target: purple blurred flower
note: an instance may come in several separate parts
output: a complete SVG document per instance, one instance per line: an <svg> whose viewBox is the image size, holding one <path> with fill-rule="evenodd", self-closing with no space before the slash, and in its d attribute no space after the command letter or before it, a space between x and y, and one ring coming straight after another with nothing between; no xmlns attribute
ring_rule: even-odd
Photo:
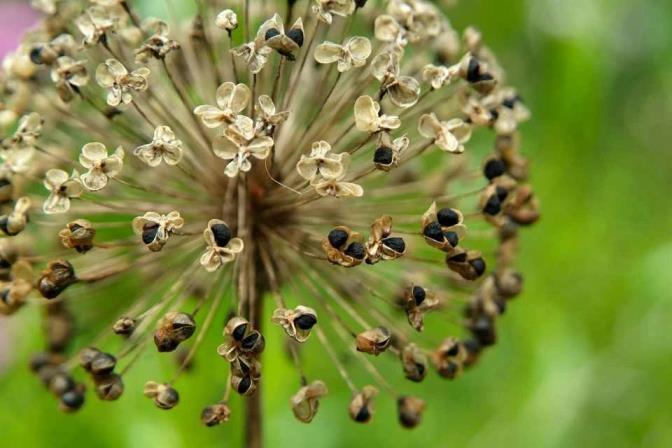
<svg viewBox="0 0 672 448"><path fill-rule="evenodd" d="M14 50L18 45L22 36L26 30L36 23L37 15L35 11L31 9L27 1L2 1L0 4L0 57L4 57L8 53Z"/></svg>

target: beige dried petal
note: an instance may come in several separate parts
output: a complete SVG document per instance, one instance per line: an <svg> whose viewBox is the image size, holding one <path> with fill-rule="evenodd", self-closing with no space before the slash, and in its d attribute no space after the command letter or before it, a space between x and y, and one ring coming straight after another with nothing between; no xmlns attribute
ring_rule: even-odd
<svg viewBox="0 0 672 448"><path fill-rule="evenodd" d="M290 403L293 413L298 420L305 423L310 423L317 413L319 406L319 399L327 394L328 392L326 385L321 381L317 380L302 388L291 398Z"/></svg>

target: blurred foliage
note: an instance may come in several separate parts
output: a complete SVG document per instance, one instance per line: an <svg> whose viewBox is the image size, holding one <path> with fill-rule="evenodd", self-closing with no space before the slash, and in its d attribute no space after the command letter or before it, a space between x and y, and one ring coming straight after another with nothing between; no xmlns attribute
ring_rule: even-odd
<svg viewBox="0 0 672 448"><path fill-rule="evenodd" d="M296 377L279 344L281 329L267 329L269 346L265 356L265 438L269 446L317 447L376 446L424 447L467 446L564 447L568 446L653 447L672 446L672 410L667 399L672 391L672 340L667 332L672 316L672 210L670 206L672 154L672 76L672 9L656 1L588 0L515 0L501 1L471 0L448 11L456 28L476 23L507 68L511 79L536 115L523 129L525 151L534 162L533 182L542 201L544 216L539 225L524 233L520 268L526 275L526 290L502 320L499 347L487 353L479 367L452 384L432 378L417 388L420 396L431 396L423 425L411 433L398 427L391 400L379 399L377 418L366 428L352 423L347 416L348 392L314 346L309 353L310 370L326 380L332 389L313 424L305 426L293 420L287 401L297 387ZM139 393L146 378L158 378L163 361L149 356L126 379L127 392L116 405L93 400L77 415L63 415L55 410L56 403L25 369L29 353L40 348L38 311L32 307L11 323L13 357L0 381L2 446L59 447L64 446L126 447L239 446L243 418L236 398L231 422L216 428L204 428L198 420L201 406L217 399L226 379L226 364L210 356L221 337L214 331L200 351L192 374L177 382L183 401L172 413L157 410ZM118 297L89 297L91 302L116 302L123 294ZM78 345L85 344L91 335L83 335Z"/></svg>

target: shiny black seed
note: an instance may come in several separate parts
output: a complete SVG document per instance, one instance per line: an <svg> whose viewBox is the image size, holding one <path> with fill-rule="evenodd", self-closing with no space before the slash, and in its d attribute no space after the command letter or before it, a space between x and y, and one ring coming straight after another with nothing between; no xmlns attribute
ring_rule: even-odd
<svg viewBox="0 0 672 448"><path fill-rule="evenodd" d="M483 209L483 213L494 216L501 212L501 203L499 199L495 194L488 199Z"/></svg>
<svg viewBox="0 0 672 448"><path fill-rule="evenodd" d="M502 187L498 186L497 188L496 186L496 194L501 203L502 202L507 198L509 193L508 190Z"/></svg>
<svg viewBox="0 0 672 448"><path fill-rule="evenodd" d="M288 37L293 41L300 47L302 47L304 42L304 34L302 30L297 28L295 28L290 30L287 33L287 37Z"/></svg>
<svg viewBox="0 0 672 448"><path fill-rule="evenodd" d="M478 276L480 276L485 272L486 268L486 264L483 258L479 257L479 258L474 259L469 262L476 272Z"/></svg>
<svg viewBox="0 0 672 448"><path fill-rule="evenodd" d="M505 166L503 162L499 159L490 159L486 164L483 171L486 178L491 180L504 174L505 172Z"/></svg>
<svg viewBox="0 0 672 448"><path fill-rule="evenodd" d="M475 339L469 339L462 341L463 345L469 354L473 355L477 355L482 351L482 347L480 343Z"/></svg>
<svg viewBox="0 0 672 448"><path fill-rule="evenodd" d="M305 314L298 317L294 320L294 324L301 330L310 330L317 322L316 316L309 314Z"/></svg>
<svg viewBox="0 0 672 448"><path fill-rule="evenodd" d="M42 47L34 47L30 52L29 56L31 61L35 64L37 65L41 65L42 63L41 55L42 51Z"/></svg>
<svg viewBox="0 0 672 448"><path fill-rule="evenodd" d="M239 383L237 387L237 392L240 394L245 394L250 388L252 384L251 378L249 376L245 376Z"/></svg>
<svg viewBox="0 0 672 448"><path fill-rule="evenodd" d="M415 302L418 307L424 301L426 297L426 294L425 289L419 286L414 286L412 290L412 294Z"/></svg>
<svg viewBox="0 0 672 448"><path fill-rule="evenodd" d="M503 100L502 103L503 106L510 109L513 109L517 101L517 99L514 95L513 97L508 97Z"/></svg>
<svg viewBox="0 0 672 448"><path fill-rule="evenodd" d="M211 230L213 234L215 242L218 247L224 247L228 244L232 237L232 233L228 226L222 223L218 223L211 226Z"/></svg>
<svg viewBox="0 0 672 448"><path fill-rule="evenodd" d="M334 229L328 234L328 239L333 248L340 249L346 244L348 237L348 233L341 229Z"/></svg>
<svg viewBox="0 0 672 448"><path fill-rule="evenodd" d="M246 332L247 326L247 324L242 324L240 325L239 325L233 330L232 335L233 339L237 341L241 341L243 338Z"/></svg>
<svg viewBox="0 0 672 448"><path fill-rule="evenodd" d="M155 239L159 229L159 225L155 223L150 223L143 226L142 239L143 243L147 245L153 242Z"/></svg>
<svg viewBox="0 0 672 448"><path fill-rule="evenodd" d="M371 414L367 406L363 406L359 411L355 417L355 421L359 422L360 423L365 423L369 421L371 417Z"/></svg>
<svg viewBox="0 0 672 448"><path fill-rule="evenodd" d="M469 61L466 76L466 80L471 83L474 83L480 80L480 64L477 59L472 57Z"/></svg>
<svg viewBox="0 0 672 448"><path fill-rule="evenodd" d="M354 242L349 245L345 251L345 254L354 258L358 260L361 260L365 258L365 250L364 245L358 242Z"/></svg>
<svg viewBox="0 0 672 448"><path fill-rule="evenodd" d="M260 336L261 335L257 332L253 332L242 340L241 345L242 349L245 350L250 350L254 348Z"/></svg>
<svg viewBox="0 0 672 448"><path fill-rule="evenodd" d="M391 237L382 240L383 245L389 248L398 253L404 253L405 249L405 242L402 238L398 237Z"/></svg>
<svg viewBox="0 0 672 448"><path fill-rule="evenodd" d="M423 231L423 235L435 241L439 242L443 242L444 236L439 222L432 222L425 227Z"/></svg>
<svg viewBox="0 0 672 448"><path fill-rule="evenodd" d="M265 40L268 40L276 36L280 35L280 31L275 28L272 28L267 30L264 37L265 37Z"/></svg>
<svg viewBox="0 0 672 448"><path fill-rule="evenodd" d="M385 165L391 165L393 158L393 149L386 147L380 147L375 151L374 156L374 163Z"/></svg>
<svg viewBox="0 0 672 448"><path fill-rule="evenodd" d="M79 409L84 403L85 398L83 394L78 391L72 390L63 394L60 398L61 402L68 408L73 409Z"/></svg>
<svg viewBox="0 0 672 448"><path fill-rule="evenodd" d="M449 243L452 247L456 247L458 245L459 241L459 237L456 232L448 231L443 233L444 236Z"/></svg>
<svg viewBox="0 0 672 448"><path fill-rule="evenodd" d="M355 4L357 8L361 8L365 6L368 0L355 0Z"/></svg>
<svg viewBox="0 0 672 448"><path fill-rule="evenodd" d="M459 223L460 219L458 212L456 210L449 208L443 208L437 212L437 217L439 222L442 226L447 227L453 226Z"/></svg>

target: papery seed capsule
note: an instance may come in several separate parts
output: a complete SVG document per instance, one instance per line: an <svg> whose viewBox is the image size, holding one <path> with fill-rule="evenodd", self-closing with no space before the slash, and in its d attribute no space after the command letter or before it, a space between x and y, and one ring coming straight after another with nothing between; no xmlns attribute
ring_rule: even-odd
<svg viewBox="0 0 672 448"><path fill-rule="evenodd" d="M362 423L366 423L370 422L374 414L373 404L373 400L378 393L378 390L372 386L365 386L362 390L354 396L349 406L349 412L350 416L355 422Z"/></svg>
<svg viewBox="0 0 672 448"><path fill-rule="evenodd" d="M301 388L290 400L290 404L295 417L300 421L304 423L310 423L316 415L319 408L319 399L328 393L326 385L321 381L317 380Z"/></svg>
<svg viewBox="0 0 672 448"><path fill-rule="evenodd" d="M160 384L149 380L145 385L143 393L146 397L152 398L156 406L162 409L171 409L179 403L179 394L173 387L168 384Z"/></svg>
<svg viewBox="0 0 672 448"><path fill-rule="evenodd" d="M358 351L364 352L369 354L378 355L384 351L389 347L391 336L390 332L384 327L378 327L373 329L362 332L356 338L356 347Z"/></svg>
<svg viewBox="0 0 672 448"><path fill-rule="evenodd" d="M96 232L89 221L83 220L77 220L67 224L66 228L59 231L59 236L64 247L69 248L74 248L79 253L86 253L94 247L93 239L94 239Z"/></svg>
<svg viewBox="0 0 672 448"><path fill-rule="evenodd" d="M427 358L418 347L413 342L404 347L400 354L405 377L410 380L416 382L421 382L426 377L427 369Z"/></svg>
<svg viewBox="0 0 672 448"><path fill-rule="evenodd" d="M468 327L475 339L483 346L490 346L495 344L497 339L496 332L495 323L493 319L485 315L478 316L469 322Z"/></svg>
<svg viewBox="0 0 672 448"><path fill-rule="evenodd" d="M117 374L109 374L111 375L98 376L94 378L95 386L95 391L100 400L111 401L117 400L123 394L124 386L121 376Z"/></svg>
<svg viewBox="0 0 672 448"><path fill-rule="evenodd" d="M251 353L255 354L259 354L263 352L265 345L265 341L263 336L257 330L253 330L253 331L241 341L241 350Z"/></svg>
<svg viewBox="0 0 672 448"><path fill-rule="evenodd" d="M55 395L60 396L74 388L76 384L74 380L70 375L62 371L52 376L49 382L48 386L50 391Z"/></svg>
<svg viewBox="0 0 672 448"><path fill-rule="evenodd" d="M232 376L231 380L231 384L234 389L239 394L245 396L249 396L255 393L257 388L256 383L250 376L245 376L241 377L237 376Z"/></svg>
<svg viewBox="0 0 672 448"><path fill-rule="evenodd" d="M226 402L221 402L208 406L204 408L201 414L201 420L206 426L211 427L218 425L223 422L227 422L229 420L231 412L229 407Z"/></svg>
<svg viewBox="0 0 672 448"><path fill-rule="evenodd" d="M80 351L79 358L80 364L87 372L91 372L91 364L95 358L102 354L102 352L96 348L92 347L87 347Z"/></svg>
<svg viewBox="0 0 672 448"><path fill-rule="evenodd" d="M422 414L426 406L424 401L418 398L410 396L401 396L397 401L398 418L402 426L406 428L413 428L421 422L422 418Z"/></svg>
<svg viewBox="0 0 672 448"><path fill-rule="evenodd" d="M6 178L0 178L0 204L4 204L9 202L12 200L14 191L13 185L10 179Z"/></svg>
<svg viewBox="0 0 672 448"><path fill-rule="evenodd" d="M500 273L495 274L495 282L498 292L507 299L515 297L522 291L523 285L523 278L521 274L510 269L507 269Z"/></svg>
<svg viewBox="0 0 672 448"><path fill-rule="evenodd" d="M169 312L158 322L154 337L155 344L160 352L167 352L174 351L180 343L186 340L192 336L195 330L196 326L192 316L186 313L178 312Z"/></svg>
<svg viewBox="0 0 672 448"><path fill-rule="evenodd" d="M113 372L116 365L116 358L110 354L101 352L94 357L90 362L88 371L93 375L100 376L104 376L108 375Z"/></svg>
<svg viewBox="0 0 672 448"><path fill-rule="evenodd" d="M122 317L117 320L113 326L113 330L115 334L126 336L130 336L135 329L136 325L136 321L129 317Z"/></svg>
<svg viewBox="0 0 672 448"><path fill-rule="evenodd" d="M77 280L73 266L67 261L63 260L51 261L47 268L42 272L42 276L38 280L37 287L44 298L51 299L55 298L59 295L69 286L77 282Z"/></svg>
<svg viewBox="0 0 672 448"><path fill-rule="evenodd" d="M464 367L469 367L475 364L478 360L483 349L482 345L475 339L471 338L462 341L462 345L465 347L466 355L464 362Z"/></svg>

